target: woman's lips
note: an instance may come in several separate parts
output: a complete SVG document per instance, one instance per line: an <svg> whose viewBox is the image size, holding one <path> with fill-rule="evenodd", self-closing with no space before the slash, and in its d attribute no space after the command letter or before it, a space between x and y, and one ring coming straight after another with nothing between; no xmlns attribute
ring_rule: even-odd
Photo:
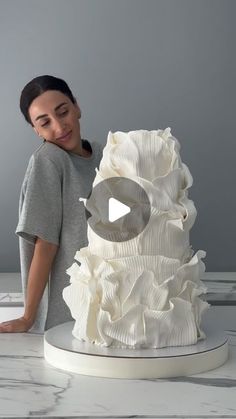
<svg viewBox="0 0 236 419"><path fill-rule="evenodd" d="M72 131L72 130L68 132L70 133L68 133L64 136L63 137L59 137L57 140L64 142L70 139Z"/></svg>

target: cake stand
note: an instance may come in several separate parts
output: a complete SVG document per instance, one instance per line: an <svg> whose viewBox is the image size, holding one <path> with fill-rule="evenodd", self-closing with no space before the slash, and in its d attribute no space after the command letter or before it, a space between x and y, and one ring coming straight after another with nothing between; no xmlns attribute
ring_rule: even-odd
<svg viewBox="0 0 236 419"><path fill-rule="evenodd" d="M44 337L44 355L47 362L57 368L75 373L92 376L116 378L131 379L140 379L163 378L182 376L187 376L211 370L216 368L225 363L228 357L228 343L226 335L222 332L217 331L215 327L206 321L202 327L207 337L203 340L194 345L162 348L163 349L118 349L107 347L102 347L79 341L73 337L72 332L74 320L54 327L45 332Z"/></svg>

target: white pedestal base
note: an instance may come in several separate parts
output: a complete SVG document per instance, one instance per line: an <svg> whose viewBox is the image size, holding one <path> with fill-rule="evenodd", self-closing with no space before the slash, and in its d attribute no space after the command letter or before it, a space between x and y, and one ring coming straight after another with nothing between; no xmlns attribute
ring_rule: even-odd
<svg viewBox="0 0 236 419"><path fill-rule="evenodd" d="M228 345L227 338L223 333L214 331L209 325L203 328L206 334L207 338L194 345L180 347L171 347L160 349L115 349L107 347L98 347L98 346L79 341L73 337L72 332L74 321L55 326L44 333L44 354L46 361L54 367L75 373L86 375L104 377L130 379L140 379L163 378L191 375L217 368L227 360L228 354Z"/></svg>

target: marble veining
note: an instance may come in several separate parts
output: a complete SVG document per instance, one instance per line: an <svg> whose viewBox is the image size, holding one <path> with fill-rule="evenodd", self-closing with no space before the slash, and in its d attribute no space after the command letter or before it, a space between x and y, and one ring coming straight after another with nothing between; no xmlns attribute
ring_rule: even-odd
<svg viewBox="0 0 236 419"><path fill-rule="evenodd" d="M227 315L225 320L230 349L228 361L219 368L208 372L188 377L179 377L170 379L128 380L114 379L84 376L57 369L48 364L44 358L43 345L43 335L31 333L0 334L0 418L83 418L175 418L182 419L224 418L236 418L235 390L236 384L236 322L232 321L229 326ZM213 276L206 273L204 280L208 287L208 294L207 299L213 295L215 300L224 298L227 306L227 298L233 294L234 300L236 291L236 280L235 273L217 273ZM0 293L0 306L23 302L21 293ZM226 308L219 306L217 308L224 318Z"/></svg>
<svg viewBox="0 0 236 419"><path fill-rule="evenodd" d="M185 377L181 378L173 378L169 380L172 382L181 382L193 384L199 384L203 386L223 387L236 387L236 378L234 379L229 379L223 378L225 379L220 378L218 379L210 378L212 379L193 377Z"/></svg>
<svg viewBox="0 0 236 419"><path fill-rule="evenodd" d="M23 305L23 294L21 293L0 293L0 305L6 305L10 306L13 305L17 305L14 303L20 303L18 304Z"/></svg>
<svg viewBox="0 0 236 419"><path fill-rule="evenodd" d="M102 417L120 417L124 418L133 417L142 418L149 417L169 418L214 417L236 417L235 395L236 377L236 350L234 345L236 341L236 332L232 331L229 336L230 342L230 357L226 364L215 370L189 377L181 377L170 379L144 380L127 380L90 377L71 373L54 368L45 361L43 354L43 336L31 333L15 334L0 334L0 418L15 417L28 418L32 417L43 418L66 418L85 417L89 418Z"/></svg>

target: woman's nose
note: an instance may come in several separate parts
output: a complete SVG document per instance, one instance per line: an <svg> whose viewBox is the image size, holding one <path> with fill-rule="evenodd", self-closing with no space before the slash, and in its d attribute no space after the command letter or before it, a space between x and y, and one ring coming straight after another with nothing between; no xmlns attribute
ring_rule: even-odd
<svg viewBox="0 0 236 419"><path fill-rule="evenodd" d="M59 119L55 119L53 122L53 127L56 134L58 134L58 136L61 134L63 134L63 131L65 127L65 122L64 122Z"/></svg>

